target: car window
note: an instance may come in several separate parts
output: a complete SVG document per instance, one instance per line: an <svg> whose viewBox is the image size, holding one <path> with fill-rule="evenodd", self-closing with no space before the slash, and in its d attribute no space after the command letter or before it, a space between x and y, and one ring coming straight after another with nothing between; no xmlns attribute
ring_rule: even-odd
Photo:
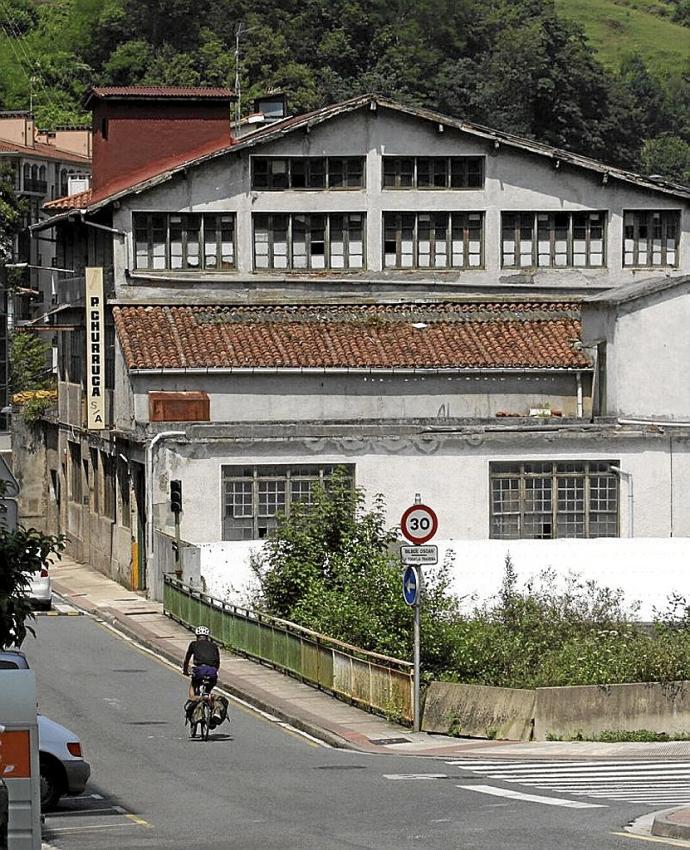
<svg viewBox="0 0 690 850"><path fill-rule="evenodd" d="M10 660L0 659L0 670L5 669L19 669L19 664Z"/></svg>

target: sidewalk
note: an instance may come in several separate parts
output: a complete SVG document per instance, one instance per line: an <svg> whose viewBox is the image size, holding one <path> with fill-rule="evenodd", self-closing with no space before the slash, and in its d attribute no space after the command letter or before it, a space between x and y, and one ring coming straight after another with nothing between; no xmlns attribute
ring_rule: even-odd
<svg viewBox="0 0 690 850"><path fill-rule="evenodd" d="M587 742L514 742L467 739L413 732L409 729L349 705L266 666L221 650L220 686L233 695L332 746L374 753L390 753L434 757L579 758L690 758L690 742L638 743L611 744ZM187 646L192 637L191 632L163 614L163 606L125 588L86 565L65 557L51 567L54 590L69 603L104 620L163 657L181 667Z"/></svg>

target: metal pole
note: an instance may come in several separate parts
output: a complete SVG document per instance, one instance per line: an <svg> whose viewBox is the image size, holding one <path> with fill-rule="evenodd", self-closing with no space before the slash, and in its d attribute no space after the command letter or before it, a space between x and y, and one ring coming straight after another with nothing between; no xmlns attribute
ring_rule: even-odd
<svg viewBox="0 0 690 850"><path fill-rule="evenodd" d="M181 550L180 521L179 512L175 512L175 572L178 579L182 579Z"/></svg>
<svg viewBox="0 0 690 850"><path fill-rule="evenodd" d="M421 728L420 676L421 669L420 654L420 624L421 598L423 582L422 569L417 567L418 583L417 598L414 607L414 631L413 635L414 647L413 694L413 732L419 732Z"/></svg>

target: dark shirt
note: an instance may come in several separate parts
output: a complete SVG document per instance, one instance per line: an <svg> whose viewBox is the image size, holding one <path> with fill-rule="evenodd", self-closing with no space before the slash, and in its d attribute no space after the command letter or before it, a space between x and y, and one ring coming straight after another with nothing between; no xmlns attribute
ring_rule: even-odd
<svg viewBox="0 0 690 850"><path fill-rule="evenodd" d="M220 664L220 657L218 647L211 641L207 639L196 639L190 643L184 660L183 671L187 675L189 662L192 657L194 666L202 665L206 665L219 668Z"/></svg>

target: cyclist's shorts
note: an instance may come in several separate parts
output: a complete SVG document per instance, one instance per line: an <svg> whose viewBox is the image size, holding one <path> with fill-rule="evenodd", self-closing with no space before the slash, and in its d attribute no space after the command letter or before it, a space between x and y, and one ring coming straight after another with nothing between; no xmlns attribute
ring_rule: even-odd
<svg viewBox="0 0 690 850"><path fill-rule="evenodd" d="M218 671L216 667L205 665L200 665L193 668L192 675L192 684L196 691L200 687L204 678L208 678L211 689L216 686L218 677Z"/></svg>

